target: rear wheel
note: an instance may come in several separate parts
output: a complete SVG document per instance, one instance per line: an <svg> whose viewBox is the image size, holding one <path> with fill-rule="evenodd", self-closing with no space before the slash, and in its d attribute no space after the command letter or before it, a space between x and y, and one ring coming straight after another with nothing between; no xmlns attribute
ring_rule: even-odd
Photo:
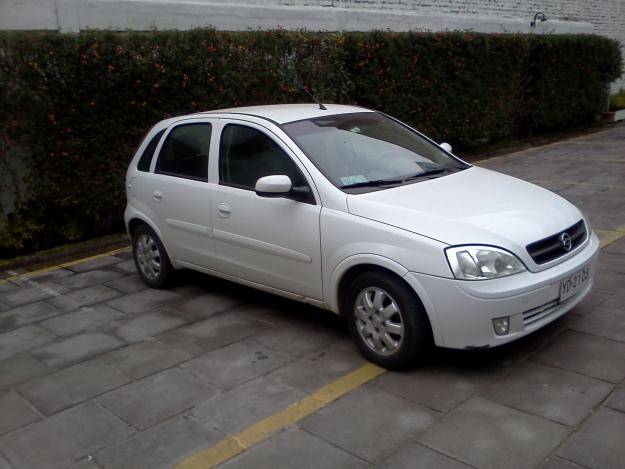
<svg viewBox="0 0 625 469"><path fill-rule="evenodd" d="M354 279L347 290L345 311L353 337L364 356L372 362L389 369L401 369L416 365L426 360L432 345L432 336L429 321L422 306L415 293L403 282L383 272L374 271L363 273Z"/></svg>
<svg viewBox="0 0 625 469"><path fill-rule="evenodd" d="M146 285L155 288L163 288L168 284L172 277L173 271L169 258L161 241L154 231L148 226L143 224L136 229L133 235L133 251L135 264L138 272Z"/></svg>

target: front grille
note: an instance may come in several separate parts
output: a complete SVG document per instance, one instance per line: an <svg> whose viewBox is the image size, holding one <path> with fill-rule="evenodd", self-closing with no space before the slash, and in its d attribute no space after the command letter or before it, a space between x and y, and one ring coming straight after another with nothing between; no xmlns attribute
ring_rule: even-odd
<svg viewBox="0 0 625 469"><path fill-rule="evenodd" d="M527 250L534 261L538 264L543 264L560 257L575 249L585 241L587 233L583 220L580 221L563 231L538 241L532 243L527 246ZM567 250L562 241L561 236L566 233L570 238L571 244L571 248Z"/></svg>

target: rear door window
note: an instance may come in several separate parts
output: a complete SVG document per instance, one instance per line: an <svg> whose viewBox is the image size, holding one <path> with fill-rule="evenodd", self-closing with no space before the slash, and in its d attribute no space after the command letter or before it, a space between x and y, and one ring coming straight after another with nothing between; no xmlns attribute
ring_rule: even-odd
<svg viewBox="0 0 625 469"><path fill-rule="evenodd" d="M208 161L212 127L209 123L182 124L171 130L161 148L157 162L155 172L160 174L202 181L208 181Z"/></svg>

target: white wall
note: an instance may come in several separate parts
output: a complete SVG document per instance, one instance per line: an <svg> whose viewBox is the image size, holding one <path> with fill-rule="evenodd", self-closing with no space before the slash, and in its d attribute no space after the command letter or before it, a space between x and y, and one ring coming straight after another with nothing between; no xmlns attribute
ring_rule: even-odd
<svg viewBox="0 0 625 469"><path fill-rule="evenodd" d="M517 0L253 0L234 2L227 0L0 0L0 29L43 29L67 31L94 29L135 30L164 29L185 29L208 26L224 30L268 29L273 28L337 31L386 29L398 31L415 30L435 31L446 30L471 30L483 32L531 32L530 22L536 12L543 11L549 20L539 24L534 33L596 33L620 40L625 56L625 0L544 0L540 2ZM625 77L613 86L625 88Z"/></svg>

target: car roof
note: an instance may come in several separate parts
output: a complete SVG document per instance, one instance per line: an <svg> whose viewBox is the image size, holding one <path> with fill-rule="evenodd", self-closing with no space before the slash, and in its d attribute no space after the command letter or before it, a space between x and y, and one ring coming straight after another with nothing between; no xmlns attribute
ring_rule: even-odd
<svg viewBox="0 0 625 469"><path fill-rule="evenodd" d="M283 104L279 105L271 105L230 108L204 112L199 114L238 114L255 116L269 120L279 124L283 124L296 121L313 118L339 114L363 112L375 112L365 108L353 106L330 104L324 104L325 110L320 109L319 104Z"/></svg>

